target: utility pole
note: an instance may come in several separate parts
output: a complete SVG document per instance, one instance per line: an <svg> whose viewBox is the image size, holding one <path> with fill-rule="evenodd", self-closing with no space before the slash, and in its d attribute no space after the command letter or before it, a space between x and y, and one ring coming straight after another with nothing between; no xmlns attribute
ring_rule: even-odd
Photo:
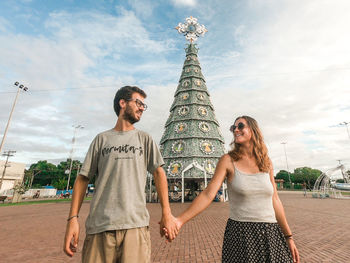
<svg viewBox="0 0 350 263"><path fill-rule="evenodd" d="M291 181L289 169L287 155L286 150L286 146L287 142L281 142L281 145L282 143L284 147L285 159L286 159L287 171L290 185L292 188L292 183Z"/></svg>
<svg viewBox="0 0 350 263"><path fill-rule="evenodd" d="M71 174L72 171L73 157L75 142L76 134L78 129L82 129L85 128L81 125L75 125L71 126L74 128L74 133L72 141L72 148L70 152L70 157L71 163L70 161L70 166L69 170L66 170L66 174L68 174L68 178L66 190L68 191L69 190L69 186Z"/></svg>
<svg viewBox="0 0 350 263"><path fill-rule="evenodd" d="M26 91L28 90L28 88L18 82L15 82L14 85L18 87L17 93L12 107L10 114L5 130L0 146L0 152L1 152L7 133L14 109L17 102L18 96L21 90Z"/></svg>
<svg viewBox="0 0 350 263"><path fill-rule="evenodd" d="M10 150L8 151L3 153L3 154L1 155L6 156L6 160L5 162L3 171L0 183L0 192L2 187L2 186L6 171L6 168L10 166L8 163L9 156L10 157L15 155L13 154L17 152L16 151L12 151Z"/></svg>

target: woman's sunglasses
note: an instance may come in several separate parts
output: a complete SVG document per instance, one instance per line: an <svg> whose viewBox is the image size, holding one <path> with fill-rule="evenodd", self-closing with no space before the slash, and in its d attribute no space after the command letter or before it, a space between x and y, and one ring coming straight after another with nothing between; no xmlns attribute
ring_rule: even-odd
<svg viewBox="0 0 350 263"><path fill-rule="evenodd" d="M232 125L230 128L230 131L233 132L234 132L237 127L239 131L240 129L240 131L244 129L245 125L243 124L245 123L239 122L237 126L236 125Z"/></svg>

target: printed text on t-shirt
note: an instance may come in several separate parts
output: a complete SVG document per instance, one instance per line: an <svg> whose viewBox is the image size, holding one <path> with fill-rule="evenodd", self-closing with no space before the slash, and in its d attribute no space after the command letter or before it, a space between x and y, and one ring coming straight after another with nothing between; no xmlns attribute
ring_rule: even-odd
<svg viewBox="0 0 350 263"><path fill-rule="evenodd" d="M117 152L121 153L122 152L126 153L131 152L134 154L138 151L140 156L143 154L143 150L141 146L139 147L133 146L126 144L118 146L116 146L106 147L102 149L102 156L104 156L110 154L113 150L113 152Z"/></svg>

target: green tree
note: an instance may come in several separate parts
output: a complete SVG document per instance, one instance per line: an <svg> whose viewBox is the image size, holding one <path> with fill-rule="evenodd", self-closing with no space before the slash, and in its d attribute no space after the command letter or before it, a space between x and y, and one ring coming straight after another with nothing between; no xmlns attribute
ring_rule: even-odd
<svg viewBox="0 0 350 263"><path fill-rule="evenodd" d="M41 187L47 185L51 185L58 189L65 189L67 184L68 179L68 175L66 172L70 167L70 158L65 161L60 162L57 166L44 160L39 161L31 165L28 171L26 171L25 180L25 185L28 185L31 181L32 175L35 174L37 175L34 177L32 185L36 187ZM77 160L73 160L69 187L73 187L77 174L78 168L80 171L81 162Z"/></svg>
<svg viewBox="0 0 350 263"><path fill-rule="evenodd" d="M28 189L28 187L26 185L22 184L18 184L13 187L14 192L19 194L21 195L25 193Z"/></svg>
<svg viewBox="0 0 350 263"><path fill-rule="evenodd" d="M50 163L45 160L41 160L36 163L31 165L29 169L30 172L35 173L38 171L41 171L34 177L33 181L33 185L39 185L43 186L47 185L51 185L54 180L57 179L57 168L54 164Z"/></svg>
<svg viewBox="0 0 350 263"><path fill-rule="evenodd" d="M63 179L63 177L66 181L66 185L68 180L68 174L65 172L69 170L70 166L71 159L67 159L67 161L60 162L57 166L57 169L60 176L59 175L59 179ZM71 175L70 180L69 186L72 187L73 187L75 180L76 179L78 170L80 170L82 163L78 160L73 160L72 167ZM55 181L58 183L59 180Z"/></svg>
<svg viewBox="0 0 350 263"><path fill-rule="evenodd" d="M294 177L293 174L288 172L289 171L284 170L280 170L276 175L276 179L283 179L285 183L289 183L289 176L290 176L292 183L294 180L293 181Z"/></svg>
<svg viewBox="0 0 350 263"><path fill-rule="evenodd" d="M299 183L301 184L305 182L306 183L308 188L312 188L315 182L322 172L320 170L314 169L307 167L299 167L301 168L296 168L294 171L294 181L295 183Z"/></svg>
<svg viewBox="0 0 350 263"><path fill-rule="evenodd" d="M24 185L27 187L31 186L30 185L33 173L31 172L34 172L26 169L25 169L24 173L23 184Z"/></svg>
<svg viewBox="0 0 350 263"><path fill-rule="evenodd" d="M62 178L57 181L53 182L53 184L52 184L55 188L59 190L63 190L66 189L67 181L67 180L68 179Z"/></svg>

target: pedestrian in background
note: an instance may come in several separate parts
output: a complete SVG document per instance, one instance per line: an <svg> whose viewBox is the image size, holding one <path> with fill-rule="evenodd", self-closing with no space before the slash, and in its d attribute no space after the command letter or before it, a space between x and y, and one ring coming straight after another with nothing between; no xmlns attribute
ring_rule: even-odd
<svg viewBox="0 0 350 263"><path fill-rule="evenodd" d="M305 182L302 184L303 189L304 197L306 197L307 191L307 186Z"/></svg>

